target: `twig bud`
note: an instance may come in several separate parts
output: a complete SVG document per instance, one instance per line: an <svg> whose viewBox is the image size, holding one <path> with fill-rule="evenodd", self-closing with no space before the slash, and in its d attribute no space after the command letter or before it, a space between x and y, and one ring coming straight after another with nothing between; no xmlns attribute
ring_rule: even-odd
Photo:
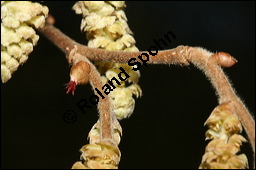
<svg viewBox="0 0 256 170"><path fill-rule="evenodd" d="M218 52L214 54L211 57L216 63L223 67L230 67L237 63L237 60L229 54L224 52Z"/></svg>

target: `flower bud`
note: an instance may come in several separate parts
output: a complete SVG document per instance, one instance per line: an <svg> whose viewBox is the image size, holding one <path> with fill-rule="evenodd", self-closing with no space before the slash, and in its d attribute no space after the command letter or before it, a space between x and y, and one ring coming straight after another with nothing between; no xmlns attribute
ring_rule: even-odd
<svg viewBox="0 0 256 170"><path fill-rule="evenodd" d="M73 96L76 88L76 85L80 85L78 84L84 85L88 83L89 79L90 69L90 65L87 63L83 61L79 61L79 62L72 66L70 73L70 82L68 83L66 88L68 89L66 93L70 93L68 92L72 91Z"/></svg>
<svg viewBox="0 0 256 170"><path fill-rule="evenodd" d="M220 52L213 54L211 57L216 63L223 67L230 67L237 63L237 60L233 57L227 53L223 52Z"/></svg>

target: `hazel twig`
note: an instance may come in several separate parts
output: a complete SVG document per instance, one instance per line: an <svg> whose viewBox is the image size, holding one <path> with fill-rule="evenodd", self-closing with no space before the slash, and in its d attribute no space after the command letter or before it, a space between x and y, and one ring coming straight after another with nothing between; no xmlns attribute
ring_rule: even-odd
<svg viewBox="0 0 256 170"><path fill-rule="evenodd" d="M99 98L98 108L100 113L100 122L101 132L100 130L101 136L101 140L106 140L112 143L113 143L112 128L113 123L112 118L113 120L112 111L112 105L110 101L108 96L104 96L106 97L103 99ZM70 52L70 55L68 55L68 60L72 60L72 64L79 63L77 62L83 61L89 64L90 68L89 79L89 81L94 90L95 94L96 94L95 88L100 89L100 91L102 86L103 86L100 75L98 71L94 65L84 56L77 52L77 47L75 44L73 48Z"/></svg>
<svg viewBox="0 0 256 170"><path fill-rule="evenodd" d="M214 54L200 47L179 46L173 49L160 51L155 56L151 56L147 64L175 64L187 66L190 63L192 63L205 73L214 87L216 91L218 96L218 100L219 104L226 102L231 101L233 106L233 110L239 118L243 125L247 134L253 149L254 154L255 152L255 123L251 115L248 110L243 103L236 94L229 81L219 65L223 65L217 62L214 58ZM42 34L43 34L66 54L69 54L71 49L76 45L77 47L77 52L81 55L74 56L72 60L83 60L83 58L93 61L108 61L120 63L124 63L128 62L131 58L135 58L142 53L148 53L147 51L133 52L111 51L96 49L89 48L76 42L64 34L59 30L52 25L46 24L44 28L40 30ZM69 60L70 64L71 64L75 61ZM98 76L95 71L93 76ZM108 106L101 107L106 109Z"/></svg>

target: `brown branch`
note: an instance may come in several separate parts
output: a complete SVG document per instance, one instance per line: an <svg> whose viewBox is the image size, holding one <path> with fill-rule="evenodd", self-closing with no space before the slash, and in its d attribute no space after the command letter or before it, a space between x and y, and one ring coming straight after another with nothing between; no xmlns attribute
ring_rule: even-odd
<svg viewBox="0 0 256 170"><path fill-rule="evenodd" d="M237 96L234 91L230 83L221 68L212 57L213 53L207 51L203 49L198 47L179 46L176 48L168 50L160 51L155 56L151 56L147 64L174 64L187 65L191 62L205 73L216 90L218 97L219 105L230 100L233 104L233 110L241 121L244 127L252 146L254 154L255 152L255 123L252 117L247 109L241 100ZM148 53L147 51L133 52L110 51L98 49L89 48L76 42L72 40L57 29L51 25L47 25L40 31L65 53L69 54L74 45L77 45L77 52L90 60L95 61L108 61L120 63L124 63L128 62L132 58L136 58L142 53ZM73 60L68 60L72 64Z"/></svg>
<svg viewBox="0 0 256 170"><path fill-rule="evenodd" d="M211 59L212 53L209 52L201 48L196 48L185 46L179 46L178 48L183 52L182 56L186 56L186 59L190 62L191 62L200 69L204 72L209 79L216 90L218 96L218 100L219 104L223 104L223 103L231 101L233 106L233 113L235 113L241 121L251 143L252 149L253 147L253 151L255 154L255 122L248 110L241 100L236 94L229 81L222 70L220 66L219 66Z"/></svg>
<svg viewBox="0 0 256 170"><path fill-rule="evenodd" d="M43 29L39 31L44 34L47 38L63 51L65 54L69 54L71 49L73 49L74 45L78 46L77 47L77 52L83 55L90 60L95 61L108 61L120 63L126 63L130 60L128 59L134 58L141 54L142 53L148 53L148 51L132 52L113 51L109 51L101 49L95 49L89 48L74 41L64 34L58 29L52 25L45 25ZM153 64L174 64L187 65L189 64L185 58L183 57L178 57L178 52L175 48L170 50L160 51L159 52L156 56L151 56L148 62L146 63Z"/></svg>
<svg viewBox="0 0 256 170"><path fill-rule="evenodd" d="M99 97L98 110L99 108L100 117L99 115L101 131L100 132L101 136L101 140L106 140L107 142L114 143L112 133L113 129L112 125L113 125L112 105L108 96L106 95L104 99L103 99ZM68 57L69 59L72 58L72 64L75 64L79 62L79 61L83 61L89 64L90 66L90 70L89 79L90 83L94 90L94 93L97 94L96 90L94 89L96 88L103 94L102 90L101 90L104 84L102 83L100 74L99 73L95 66L85 57L79 53L77 51L77 47L75 44L72 50L71 48L70 54Z"/></svg>

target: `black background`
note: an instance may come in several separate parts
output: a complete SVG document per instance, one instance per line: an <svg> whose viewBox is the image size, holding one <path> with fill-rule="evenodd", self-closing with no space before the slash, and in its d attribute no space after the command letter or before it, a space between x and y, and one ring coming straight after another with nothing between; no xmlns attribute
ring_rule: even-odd
<svg viewBox="0 0 256 170"><path fill-rule="evenodd" d="M88 143L87 134L99 117L95 107L84 114L77 108L76 103L83 98L88 99L93 93L90 86L78 86L75 95L65 94L64 84L69 81L69 66L63 53L43 36L41 36L38 44L30 55L28 61L15 72L11 80L1 86L1 168L71 168L72 164L79 160L80 155L79 150L82 146ZM141 76L139 84L143 91L143 97L136 100L136 105L133 115L128 119L120 121L123 129L123 135L119 148L122 154L119 168L198 168L207 142L204 135L207 128L203 124L213 109L218 105L214 90L202 72L191 65L187 67L159 65L150 65L141 69ZM137 47L141 50L146 50L154 44L153 39L159 39L170 30L178 37L166 49L174 48L180 45L198 46L203 47L213 52L220 51L228 52L239 61L235 66L224 70L230 79L238 94L251 112L255 114L255 2L162 2L126 2L127 6L125 10L130 28L134 33ZM49 6L50 12L56 19L56 26L72 38L80 43L87 44L85 33L81 33L80 28L81 15L76 15L71 8L75 2L53 2L41 2ZM77 119L75 123L71 124L66 123L62 117L65 111L71 109L77 113ZM246 153L252 163L252 153L248 143L243 145L242 151Z"/></svg>

